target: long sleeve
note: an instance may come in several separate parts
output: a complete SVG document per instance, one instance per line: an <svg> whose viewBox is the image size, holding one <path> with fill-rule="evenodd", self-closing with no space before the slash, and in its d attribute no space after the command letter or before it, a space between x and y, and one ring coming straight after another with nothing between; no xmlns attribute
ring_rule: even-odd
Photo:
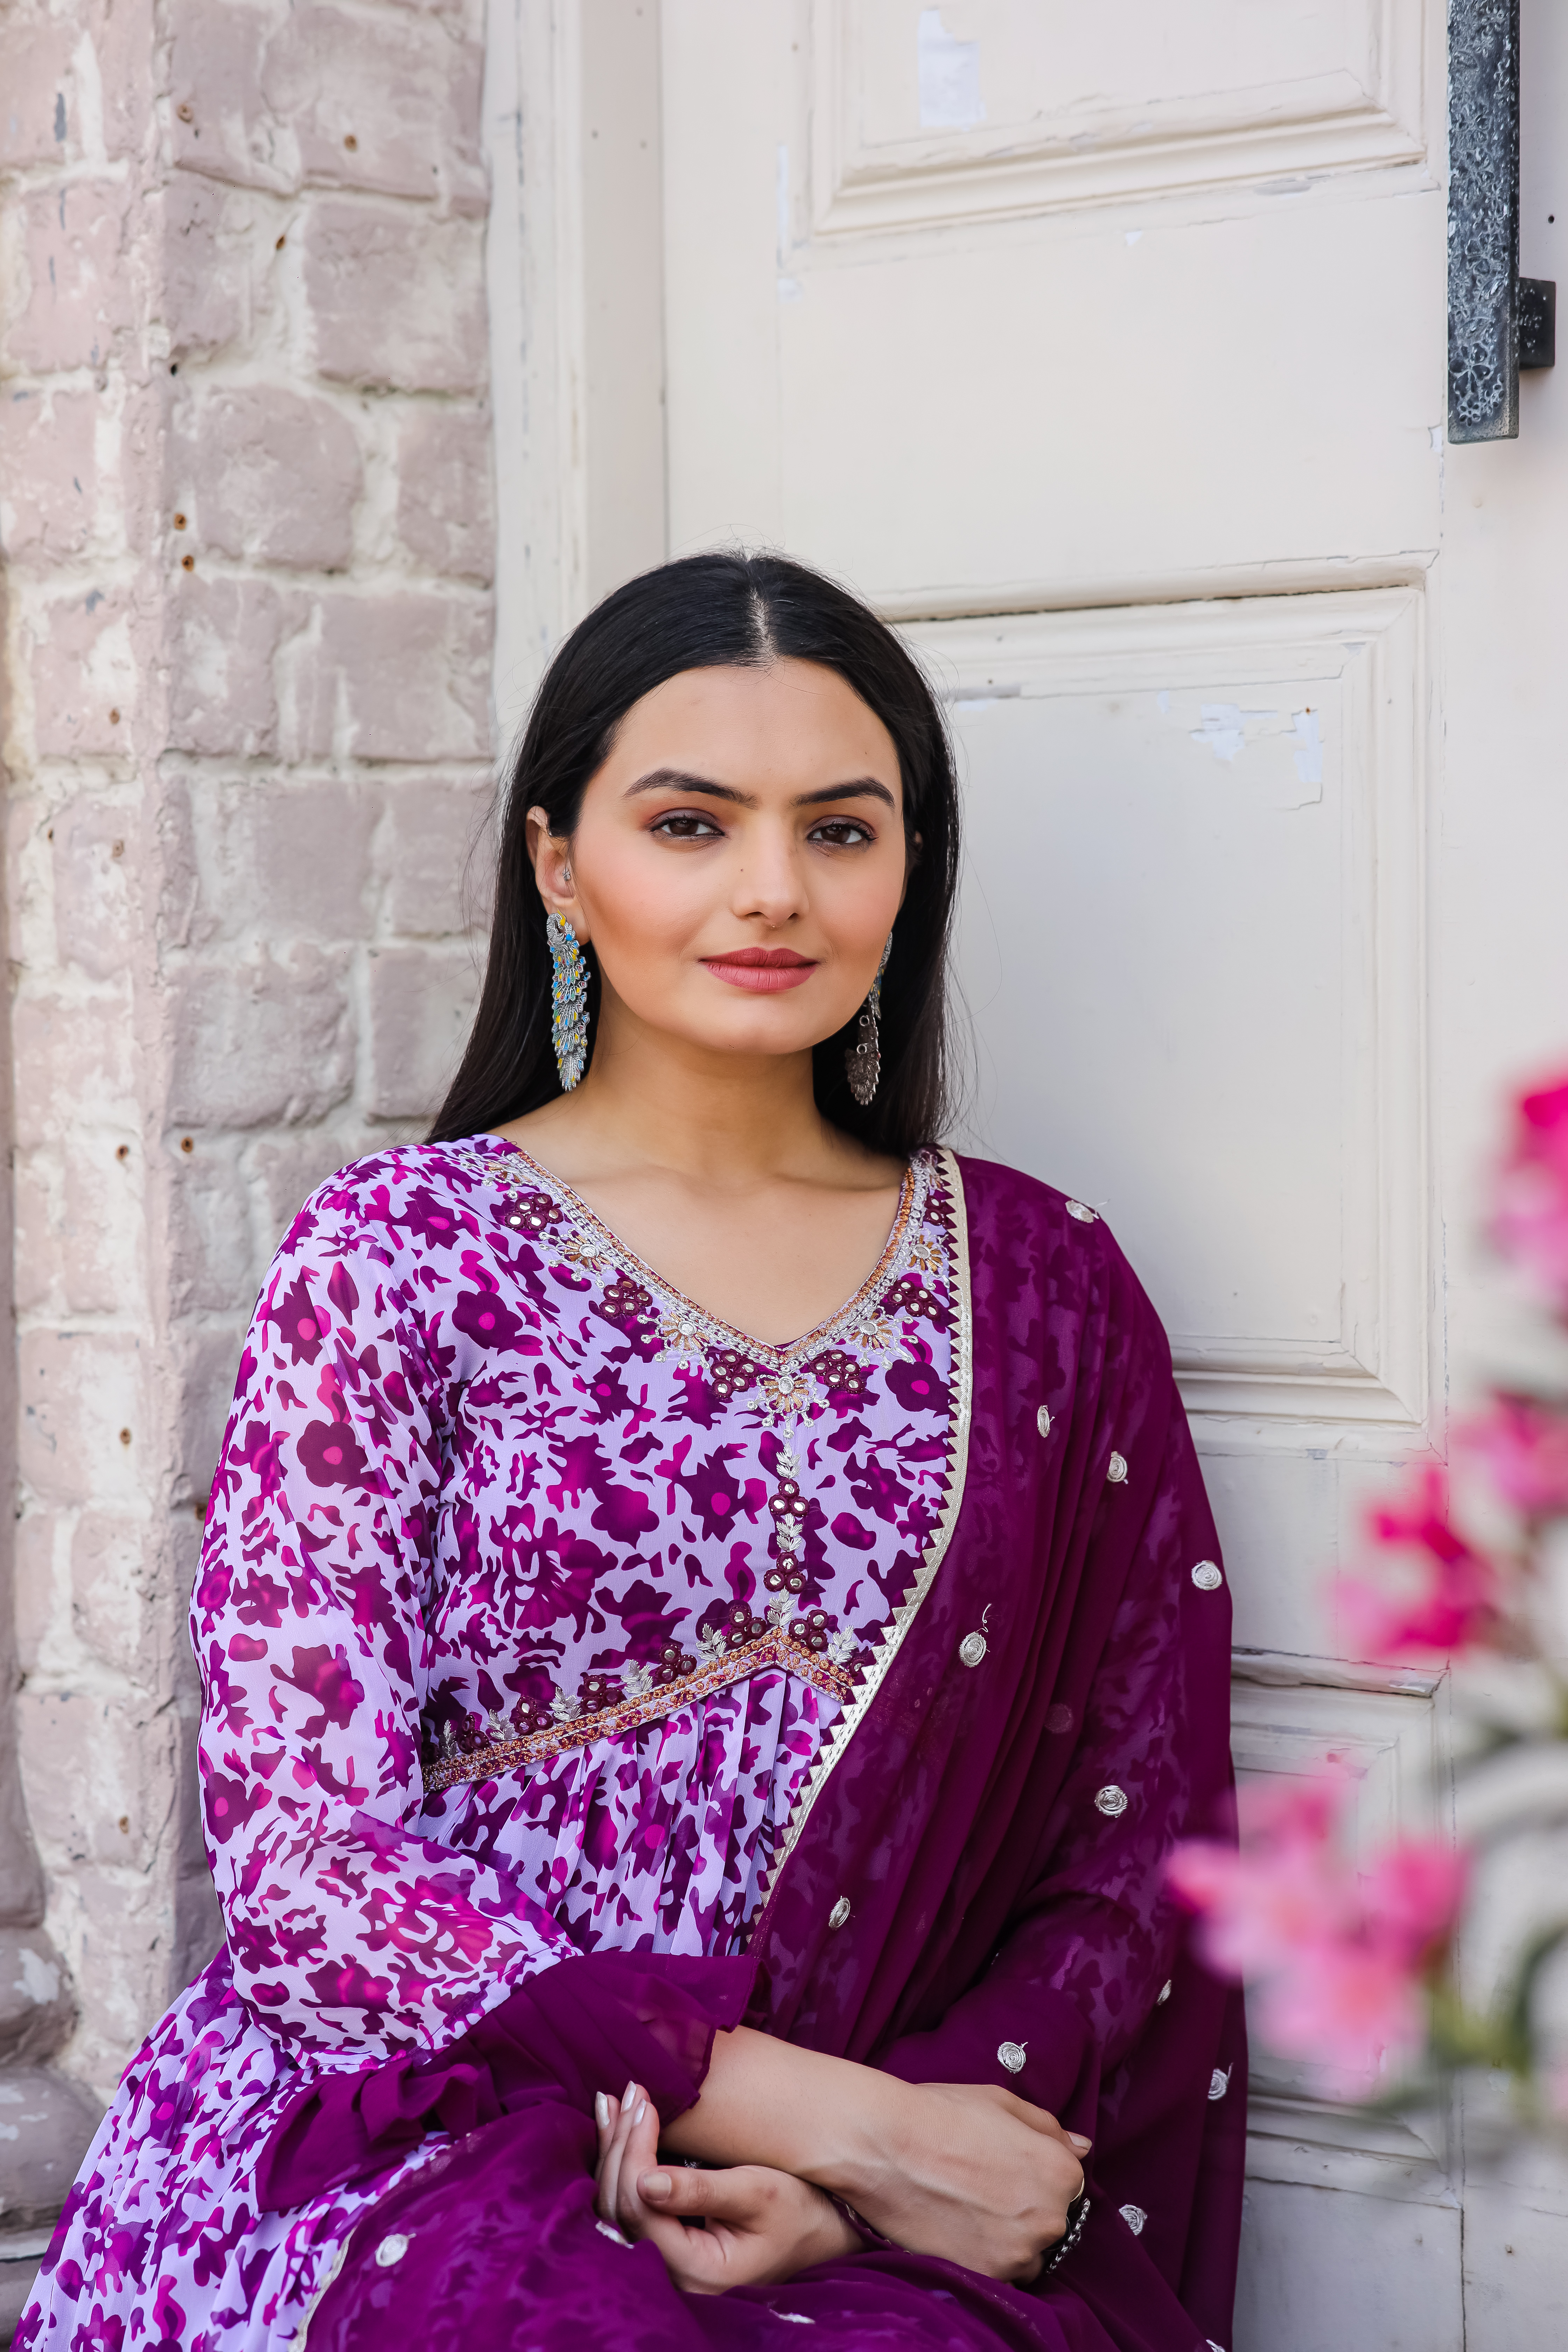
<svg viewBox="0 0 1568 2352"><path fill-rule="evenodd" d="M1096 2088L1140 2035L1174 1968L1182 1935L1182 1917L1164 1884L1164 1864L1173 1841L1190 1829L1214 1827L1213 1808L1229 1781L1224 1697L1231 1617L1214 1530L1181 1410L1173 1413L1166 1458L1116 1613L1078 1723L1061 1702L1046 1717L1048 1736L1076 1739L1071 1761L1048 1818L1026 1893L1015 1906L990 1968L931 2032L902 2036L876 2063L908 2079L995 2082L1063 2115L1091 2109ZM1217 1724L1206 1719L1217 1667L1221 1713Z"/></svg>
<svg viewBox="0 0 1568 2352"><path fill-rule="evenodd" d="M350 1195L327 1191L303 1212L277 1257L253 1318L211 1499L191 1625L205 1695L200 1751L206 1840L239 1991L277 2034L298 2044L376 2054L448 2042L531 1972L575 1955L570 1937L501 1870L458 1855L411 1827L423 1801L416 1675L443 1480L445 1401L454 1366L436 1360L416 1306L400 1288L390 1219L380 1231Z"/></svg>

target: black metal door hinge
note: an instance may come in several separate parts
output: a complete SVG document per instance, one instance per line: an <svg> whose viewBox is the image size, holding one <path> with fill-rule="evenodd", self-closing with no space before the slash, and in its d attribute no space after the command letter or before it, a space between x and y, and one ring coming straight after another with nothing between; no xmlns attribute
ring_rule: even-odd
<svg viewBox="0 0 1568 2352"><path fill-rule="evenodd" d="M1552 368L1555 363L1555 325L1556 281L1521 277L1518 281L1519 365L1521 371Z"/></svg>

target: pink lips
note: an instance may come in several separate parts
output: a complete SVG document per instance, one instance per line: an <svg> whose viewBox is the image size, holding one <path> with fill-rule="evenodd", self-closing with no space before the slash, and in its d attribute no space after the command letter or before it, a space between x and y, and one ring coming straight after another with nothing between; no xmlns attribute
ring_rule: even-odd
<svg viewBox="0 0 1568 2352"><path fill-rule="evenodd" d="M816 963L786 949L771 950L750 948L719 957L702 959L705 970L730 984L758 993L775 993L802 984L816 968Z"/></svg>

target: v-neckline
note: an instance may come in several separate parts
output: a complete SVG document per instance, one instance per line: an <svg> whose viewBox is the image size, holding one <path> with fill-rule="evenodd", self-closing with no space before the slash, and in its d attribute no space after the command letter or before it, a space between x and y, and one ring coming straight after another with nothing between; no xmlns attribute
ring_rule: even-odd
<svg viewBox="0 0 1568 2352"><path fill-rule="evenodd" d="M499 1145L525 1163L577 1223L588 1229L603 1248L684 1316L692 1317L752 1358L783 1368L863 1314L873 1294L888 1282L913 1221L921 1154L906 1164L889 1236L869 1275L837 1309L793 1340L773 1343L749 1333L690 1297L634 1251L565 1179L553 1172L514 1139L486 1130L482 1139Z"/></svg>

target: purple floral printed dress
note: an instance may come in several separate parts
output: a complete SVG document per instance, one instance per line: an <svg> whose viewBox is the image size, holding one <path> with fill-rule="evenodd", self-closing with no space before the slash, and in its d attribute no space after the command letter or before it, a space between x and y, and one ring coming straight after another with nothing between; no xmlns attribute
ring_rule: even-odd
<svg viewBox="0 0 1568 2352"><path fill-rule="evenodd" d="M282 2109L310 2080L401 2051L439 2051L541 1969L595 1950L718 1957L742 1950L812 1775L870 1652L918 1575L952 1501L955 1200L944 1154L914 1160L878 1268L839 1315L790 1347L763 1346L702 1312L629 1253L567 1188L514 1146L489 1137L386 1153L343 1171L305 1206L279 1253L255 1313L212 1496L191 1628L205 1690L201 1750L207 1841L227 1945L173 2006L130 2068L83 2166L17 2343L79 2352L149 2343L227 2352L296 2343L359 2217L389 2186L331 2190L286 2213L258 2210L254 2168ZM431 2159L433 2135L394 2179Z"/></svg>

